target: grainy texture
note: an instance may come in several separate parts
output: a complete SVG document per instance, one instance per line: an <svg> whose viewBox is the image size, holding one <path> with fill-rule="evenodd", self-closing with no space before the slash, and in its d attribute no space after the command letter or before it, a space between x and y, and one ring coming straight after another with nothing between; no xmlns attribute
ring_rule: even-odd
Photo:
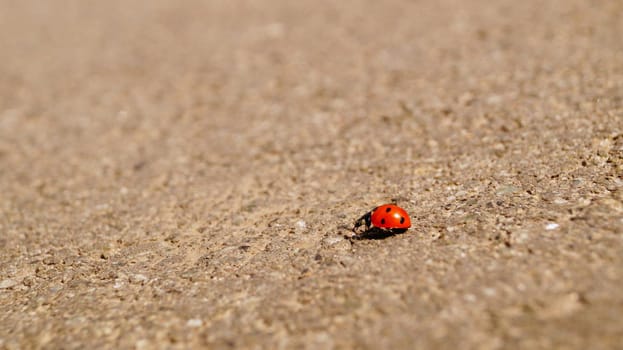
<svg viewBox="0 0 623 350"><path fill-rule="evenodd" d="M120 1L0 1L0 349L41 348L258 348L481 349L524 348L620 349L623 343L623 2L618 1L448 1ZM411 213L413 226L407 233L379 240L348 241L345 227L374 206L395 200Z"/></svg>

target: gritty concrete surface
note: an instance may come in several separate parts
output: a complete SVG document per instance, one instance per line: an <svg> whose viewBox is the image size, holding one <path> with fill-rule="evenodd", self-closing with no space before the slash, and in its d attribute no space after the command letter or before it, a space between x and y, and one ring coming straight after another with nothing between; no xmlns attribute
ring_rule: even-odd
<svg viewBox="0 0 623 350"><path fill-rule="evenodd" d="M421 0L417 1L159 1L22 1L0 0L0 349L185 348L348 349L622 349L623 336L623 2L602 0L504 1ZM376 205L395 200L410 213L414 227L406 233L376 240L344 240L353 221Z"/></svg>

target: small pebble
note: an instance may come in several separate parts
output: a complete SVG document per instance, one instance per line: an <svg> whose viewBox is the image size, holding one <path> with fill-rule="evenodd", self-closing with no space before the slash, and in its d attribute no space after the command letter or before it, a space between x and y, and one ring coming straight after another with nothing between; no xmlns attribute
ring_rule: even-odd
<svg viewBox="0 0 623 350"><path fill-rule="evenodd" d="M495 289L493 288L488 287L483 289L483 293L487 296L491 297L496 295L497 293Z"/></svg>
<svg viewBox="0 0 623 350"><path fill-rule="evenodd" d="M16 281L12 279L7 279L0 281L0 289L5 289L10 288L16 285L17 285L17 281Z"/></svg>
<svg viewBox="0 0 623 350"><path fill-rule="evenodd" d="M323 243L328 246L331 246L336 244L344 240L344 238L336 236L332 236L334 237L328 237L324 239L323 238Z"/></svg>
<svg viewBox="0 0 623 350"><path fill-rule="evenodd" d="M502 196L519 192L521 189L518 187L510 185L506 185L508 186L503 186L496 191L496 195L501 196Z"/></svg>
<svg viewBox="0 0 623 350"><path fill-rule="evenodd" d="M138 350L146 349L149 348L149 342L145 339L139 339L135 344L135 348Z"/></svg>
<svg viewBox="0 0 623 350"><path fill-rule="evenodd" d="M46 265L55 265L60 263L59 259L55 257L47 257L43 259L43 263Z"/></svg>
<svg viewBox="0 0 623 350"><path fill-rule="evenodd" d="M130 276L130 282L133 283L143 283L147 281L148 281L148 277L142 274L135 274Z"/></svg>
<svg viewBox="0 0 623 350"><path fill-rule="evenodd" d="M475 295L473 294L465 294L464 297L465 300L469 302L475 302L477 299Z"/></svg>
<svg viewBox="0 0 623 350"><path fill-rule="evenodd" d="M186 324L189 327L195 328L197 327L201 327L203 324L202 320L200 319L189 319Z"/></svg>
<svg viewBox="0 0 623 350"><path fill-rule="evenodd" d="M556 223L548 223L545 227L546 230L554 230L558 228L559 228L560 225Z"/></svg>
<svg viewBox="0 0 623 350"><path fill-rule="evenodd" d="M300 220L296 222L296 225L297 229L303 230L307 228L306 222L302 220Z"/></svg>
<svg viewBox="0 0 623 350"><path fill-rule="evenodd" d="M54 285L50 287L49 286L49 291L52 293L57 293L63 289L64 288L60 285Z"/></svg>
<svg viewBox="0 0 623 350"><path fill-rule="evenodd" d="M492 105L497 105L501 103L502 101L502 97L498 95L492 95L488 97L487 96L486 102L487 104Z"/></svg>

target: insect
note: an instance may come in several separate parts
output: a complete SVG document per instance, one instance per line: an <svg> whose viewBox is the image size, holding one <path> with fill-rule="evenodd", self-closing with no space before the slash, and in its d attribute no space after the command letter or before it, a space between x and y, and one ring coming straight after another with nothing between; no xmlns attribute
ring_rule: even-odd
<svg viewBox="0 0 623 350"><path fill-rule="evenodd" d="M358 219L355 223L352 231L358 234L378 233L393 234L402 233L406 232L411 225L410 217L405 210L395 204L384 204L373 209ZM363 232L358 232L360 227L364 227Z"/></svg>

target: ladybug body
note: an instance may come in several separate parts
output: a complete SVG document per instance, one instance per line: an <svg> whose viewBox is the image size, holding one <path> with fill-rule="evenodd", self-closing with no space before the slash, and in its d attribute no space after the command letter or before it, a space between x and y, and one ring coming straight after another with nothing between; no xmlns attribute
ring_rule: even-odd
<svg viewBox="0 0 623 350"><path fill-rule="evenodd" d="M356 233L362 225L365 229L362 233L370 232L374 231L379 232L384 232L392 234L405 232L411 225L410 218L405 210L394 204L385 204L375 208L357 220L352 230Z"/></svg>

